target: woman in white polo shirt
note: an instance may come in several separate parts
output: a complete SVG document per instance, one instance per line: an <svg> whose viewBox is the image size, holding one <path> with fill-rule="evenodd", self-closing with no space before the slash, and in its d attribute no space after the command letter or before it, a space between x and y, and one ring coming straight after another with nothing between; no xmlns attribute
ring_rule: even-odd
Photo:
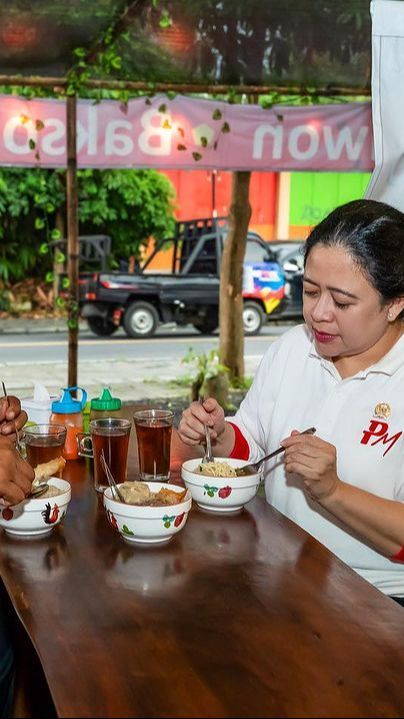
<svg viewBox="0 0 404 719"><path fill-rule="evenodd" d="M312 231L306 242L303 290L303 309L305 325L296 326L271 345L264 356L251 387L235 416L225 422L223 409L211 397L202 404L194 403L183 413L178 431L180 439L187 445L197 445L204 440L204 421L209 425L216 455L239 457L255 461L282 443L285 448L284 460L268 462L265 469L265 488L267 501L306 530L385 594L404 599L404 214L382 203L360 199L337 208ZM316 435L300 435L299 431L311 426L316 427Z"/></svg>

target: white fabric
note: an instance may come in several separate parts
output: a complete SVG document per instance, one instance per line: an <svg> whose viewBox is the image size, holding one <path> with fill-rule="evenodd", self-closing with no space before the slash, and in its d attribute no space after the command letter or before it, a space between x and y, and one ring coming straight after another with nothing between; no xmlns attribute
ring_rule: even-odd
<svg viewBox="0 0 404 719"><path fill-rule="evenodd" d="M342 380L333 363L318 356L306 326L301 325L292 329L271 345L262 360L251 388L232 421L238 425L250 446L249 461L255 461L278 446L294 429L301 430L314 426L319 437L335 445L337 452L337 472L342 480L384 498L404 501L404 443L403 434L393 443L387 444L380 441L372 445L373 438L366 444L360 443L371 421L375 421L375 406L384 401L391 407L391 416L386 420L389 439L404 428L404 335L380 362L350 378ZM394 563L355 538L338 521L304 493L301 481L292 475L286 475L282 461L277 457L266 465L265 486L267 501L307 531L366 579L386 593L392 595L404 595L404 564Z"/></svg>
<svg viewBox="0 0 404 719"><path fill-rule="evenodd" d="M372 111L374 142L375 167L365 195L368 199L383 201L404 212L404 134L403 129L404 107L404 2L400 0L375 0L371 3L372 25Z"/></svg>

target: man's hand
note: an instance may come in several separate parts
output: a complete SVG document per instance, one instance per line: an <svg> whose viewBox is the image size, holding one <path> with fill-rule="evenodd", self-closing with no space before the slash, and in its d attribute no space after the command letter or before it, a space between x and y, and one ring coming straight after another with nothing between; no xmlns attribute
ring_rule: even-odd
<svg viewBox="0 0 404 719"><path fill-rule="evenodd" d="M290 437L280 442L285 449L284 463L286 471L299 475L302 479L306 489L311 497L318 501L330 496L336 489L340 481L337 474L336 463L336 450L334 446L316 436L300 433L293 431Z"/></svg>
<svg viewBox="0 0 404 719"><path fill-rule="evenodd" d="M21 430L27 420L27 416L26 412L21 410L20 401L14 396L8 396L8 398L4 397L0 398L0 434L9 437L15 441L16 437L16 430Z"/></svg>
<svg viewBox="0 0 404 719"><path fill-rule="evenodd" d="M30 465L22 458L16 450L11 439L0 436L0 503L5 506L16 504L24 499L31 489L32 482L34 478L34 471Z"/></svg>

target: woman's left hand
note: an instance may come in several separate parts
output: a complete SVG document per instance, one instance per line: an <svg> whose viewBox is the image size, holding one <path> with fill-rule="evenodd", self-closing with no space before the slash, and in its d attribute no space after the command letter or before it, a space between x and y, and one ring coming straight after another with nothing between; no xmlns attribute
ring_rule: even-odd
<svg viewBox="0 0 404 719"><path fill-rule="evenodd" d="M0 399L0 434L7 436L11 439L16 439L16 429L21 430L27 420L27 416L26 412L21 410L20 402L16 396L8 396L8 400L4 397Z"/></svg>
<svg viewBox="0 0 404 719"><path fill-rule="evenodd" d="M321 501L332 494L340 481L337 474L336 461L336 448L331 444L315 436L293 431L290 437L280 442L285 449L284 463L286 471L300 476L310 496L317 501Z"/></svg>

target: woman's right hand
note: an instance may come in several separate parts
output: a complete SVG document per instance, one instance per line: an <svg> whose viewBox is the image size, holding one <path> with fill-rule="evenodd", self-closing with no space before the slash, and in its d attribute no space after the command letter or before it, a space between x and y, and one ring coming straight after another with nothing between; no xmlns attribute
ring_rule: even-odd
<svg viewBox="0 0 404 719"><path fill-rule="evenodd" d="M205 438L204 423L209 427L211 437L213 441L222 435L226 426L223 409L214 398L208 398L201 403L197 402L193 402L182 414L178 429L179 436L183 443L190 445L197 445L205 442Z"/></svg>
<svg viewBox="0 0 404 719"><path fill-rule="evenodd" d="M0 437L0 505L7 506L21 502L31 490L32 482L34 478L34 471L30 465L24 460L20 456L11 440L5 437Z"/></svg>

